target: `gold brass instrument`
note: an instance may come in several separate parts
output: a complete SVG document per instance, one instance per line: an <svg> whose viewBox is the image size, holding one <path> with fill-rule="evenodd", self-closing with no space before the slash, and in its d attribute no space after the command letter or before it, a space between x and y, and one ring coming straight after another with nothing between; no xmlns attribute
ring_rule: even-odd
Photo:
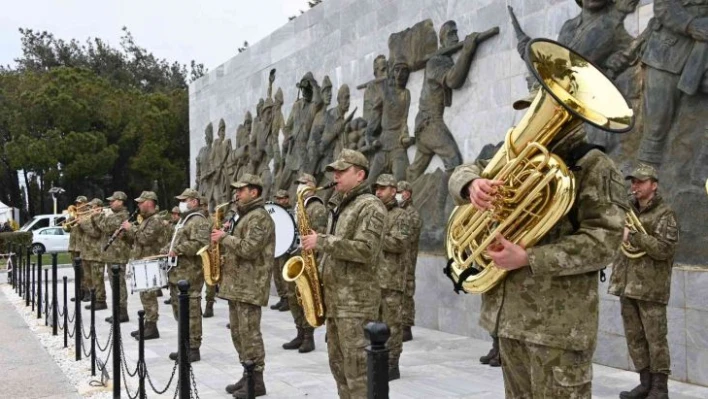
<svg viewBox="0 0 708 399"><path fill-rule="evenodd" d="M294 256L288 259L283 268L282 273L283 279L288 282L294 282L297 288L296 293L298 301L301 305L307 321L313 327L321 326L324 322L325 311L321 286L316 262L315 251L302 249L300 256ZM333 187L337 182L333 182L321 187L316 188L308 187L301 190L296 195L297 204L296 221L299 234L302 237L310 234L311 228L305 207L305 195L310 192L315 192Z"/></svg>
<svg viewBox="0 0 708 399"><path fill-rule="evenodd" d="M70 232L71 228L77 223L81 221L84 216L89 216L95 212L91 205L87 203L82 205L78 207L74 205L70 205L64 213L67 213L68 215L65 221L61 225L65 232Z"/></svg>
<svg viewBox="0 0 708 399"><path fill-rule="evenodd" d="M499 233L511 242L527 247L533 246L571 209L575 195L575 178L562 159L547 148L556 136L563 137L586 122L604 130L617 133L629 131L633 124L633 112L624 97L610 80L597 68L577 53L555 42L545 39L534 39L527 46L525 59L528 67L539 82L541 87L529 109L517 126L507 132L504 144L480 174L484 178L503 181L492 203L493 209L480 211L470 204L456 207L449 218L446 230L446 251L449 261L446 273L453 281L456 290L461 289L469 293L484 293L498 284L508 272L496 267L486 253L488 246L494 242Z"/></svg>
<svg viewBox="0 0 708 399"><path fill-rule="evenodd" d="M218 284L221 279L221 271L222 267L220 243L210 243L210 244L200 249L197 253L197 255L201 256L205 282L211 286ZM230 201L225 203L220 204L215 208L213 218L214 228L220 226L225 212L224 211L227 206L231 205L235 201Z"/></svg>
<svg viewBox="0 0 708 399"><path fill-rule="evenodd" d="M626 214L625 226L631 231L636 232L640 232L644 234L648 234L647 233L640 220L634 211L631 208ZM627 257L631 259L636 259L643 256L647 253L638 249L633 246L630 243L622 241L621 250L623 254Z"/></svg>

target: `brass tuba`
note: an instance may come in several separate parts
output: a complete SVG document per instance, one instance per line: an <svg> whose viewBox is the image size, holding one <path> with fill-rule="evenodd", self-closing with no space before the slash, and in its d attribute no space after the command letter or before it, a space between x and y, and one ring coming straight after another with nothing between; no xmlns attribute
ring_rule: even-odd
<svg viewBox="0 0 708 399"><path fill-rule="evenodd" d="M445 272L453 281L456 290L461 289L469 293L484 293L498 284L506 276L506 271L497 268L486 254L487 247L494 242L498 234L519 245L530 247L539 241L573 206L575 194L575 178L563 160L548 150L548 145L557 135L564 136L573 130L582 128L582 123L586 122L604 130L617 133L629 131L633 124L633 112L624 97L610 80L596 67L577 53L555 42L545 39L534 39L526 46L526 64L541 86L532 104L518 125L508 131L502 146L481 173L481 177L504 181L492 203L493 210L479 211L470 204L456 207L449 218L446 230L446 251L449 261Z"/></svg>
<svg viewBox="0 0 708 399"><path fill-rule="evenodd" d="M283 268L282 273L283 279L288 282L294 282L297 288L296 293L298 300L302 307L307 321L311 326L316 327L321 326L324 322L324 305L322 292L314 250L305 250L303 249L300 256L294 256L287 260ZM310 234L311 228L305 207L305 195L309 192L315 192L333 187L337 183L333 182L325 186L317 188L308 187L301 190L297 193L297 205L296 220L299 233L301 237Z"/></svg>
<svg viewBox="0 0 708 399"><path fill-rule="evenodd" d="M640 220L634 211L631 208L626 214L625 226L630 230L636 232L640 232L644 234L648 234L647 233ZM627 257L631 259L636 259L643 256L647 253L639 249L626 242L622 242L621 249L622 253Z"/></svg>
<svg viewBox="0 0 708 399"><path fill-rule="evenodd" d="M219 243L210 243L209 245L205 246L196 253L201 257L205 281L208 285L213 286L219 283L221 276L222 263L221 258L221 247ZM214 229L221 225L224 214L224 209L235 201L233 200L228 202L217 205L214 211L213 219Z"/></svg>

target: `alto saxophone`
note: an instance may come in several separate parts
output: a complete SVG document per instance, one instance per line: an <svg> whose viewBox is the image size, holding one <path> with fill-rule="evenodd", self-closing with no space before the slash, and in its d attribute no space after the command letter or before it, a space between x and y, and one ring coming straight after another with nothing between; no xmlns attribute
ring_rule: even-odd
<svg viewBox="0 0 708 399"><path fill-rule="evenodd" d="M325 313L322 290L321 286L316 262L315 251L302 249L300 256L293 256L285 263L282 273L283 279L288 282L294 282L297 288L296 293L298 301L302 307L307 321L311 326L316 327L320 326L324 323ZM299 233L301 237L310 234L311 230L310 223L305 208L305 195L310 192L315 192L333 187L337 183L333 182L325 186L317 188L308 187L297 192L297 206L296 219Z"/></svg>
<svg viewBox="0 0 708 399"><path fill-rule="evenodd" d="M221 279L221 271L222 267L221 256L221 249L219 243L210 243L209 245L205 246L198 251L197 255L201 256L205 282L211 286L218 284ZM213 222L215 227L220 225L223 218L225 208L233 203L234 201L218 204L214 211Z"/></svg>

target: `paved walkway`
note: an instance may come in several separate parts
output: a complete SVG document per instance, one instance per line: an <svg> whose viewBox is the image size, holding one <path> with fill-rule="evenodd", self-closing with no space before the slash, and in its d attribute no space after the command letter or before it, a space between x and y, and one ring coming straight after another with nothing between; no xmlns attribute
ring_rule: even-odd
<svg viewBox="0 0 708 399"><path fill-rule="evenodd" d="M479 365L478 356L487 353L490 343L434 330L413 328L414 340L405 344L401 360L401 379L390 383L390 395L391 399L418 398L504 398L502 370ZM262 327L266 350L266 362L265 379L269 398L277 399L304 397L315 399L336 398L336 387L329 370L323 327L315 331L316 351L306 354L282 350L281 345L292 338L295 332L290 312L278 312L263 307ZM200 398L229 398L223 388L238 378L242 371L228 331L225 326L228 321L227 302L217 299L214 318L204 319L204 335L201 350L202 361L193 364ZM175 364L166 357L176 349L177 325L172 316L170 307L162 303L163 296L160 300L160 318L158 323L161 339L146 341L146 364L156 388L163 389L169 378ZM637 374L604 366L594 365L593 399L616 399L620 391L633 387L637 381ZM137 342L128 335L137 326L137 311L141 308L138 293L129 296L130 322L121 324L125 353L130 371L135 368L137 356ZM673 381L669 382L672 399L708 399L708 388ZM102 320L111 314L107 309L96 313L98 341L101 346L105 345L110 325ZM136 392L137 379L129 379L128 384L131 396ZM0 346L3 354L16 345L9 346L4 338ZM160 397L173 398L174 385ZM10 396L4 395L6 387L1 387L0 397L18 397L17 392ZM88 332L88 313L84 313L85 328ZM154 393L148 388L148 397L159 397ZM20 393L28 387L15 387ZM271 296L271 304L278 299ZM2 314L8 313L2 308Z"/></svg>

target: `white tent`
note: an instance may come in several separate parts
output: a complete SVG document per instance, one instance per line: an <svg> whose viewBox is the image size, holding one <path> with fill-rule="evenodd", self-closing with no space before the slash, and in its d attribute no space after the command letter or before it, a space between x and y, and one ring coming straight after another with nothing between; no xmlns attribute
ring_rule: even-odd
<svg viewBox="0 0 708 399"><path fill-rule="evenodd" d="M14 208L4 204L5 203L0 202L0 223L4 223L5 221L13 219L13 212Z"/></svg>

